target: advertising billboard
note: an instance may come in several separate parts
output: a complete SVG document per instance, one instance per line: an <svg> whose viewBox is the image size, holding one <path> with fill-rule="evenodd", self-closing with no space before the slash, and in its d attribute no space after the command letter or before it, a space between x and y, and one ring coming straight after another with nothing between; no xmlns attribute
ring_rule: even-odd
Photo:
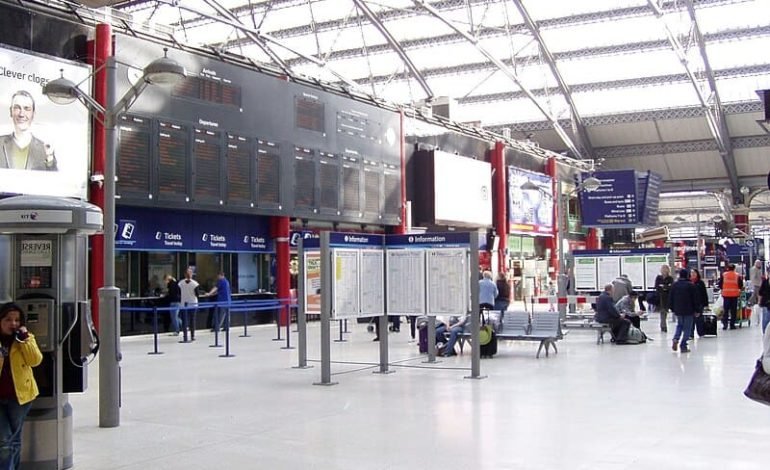
<svg viewBox="0 0 770 470"><path fill-rule="evenodd" d="M0 193L62 196L86 199L90 154L89 113L86 107L77 101L66 105L55 104L42 94L42 86L49 81L63 76L79 86L86 94L91 92L90 66L52 58L13 48L1 46L0 54L0 108L9 111L5 118L0 119Z"/></svg>
<svg viewBox="0 0 770 470"><path fill-rule="evenodd" d="M514 233L553 235L553 214L554 204L552 178L546 175L523 170L510 166L508 166L508 198L509 232ZM521 189L527 181L531 182L538 189Z"/></svg>

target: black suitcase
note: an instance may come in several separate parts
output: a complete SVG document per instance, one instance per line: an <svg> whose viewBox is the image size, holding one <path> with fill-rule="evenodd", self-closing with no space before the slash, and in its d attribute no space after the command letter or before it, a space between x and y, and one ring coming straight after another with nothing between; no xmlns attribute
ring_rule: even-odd
<svg viewBox="0 0 770 470"><path fill-rule="evenodd" d="M695 319L696 330L699 337L708 336L717 336L718 327L718 323L716 315L710 314L702 314Z"/></svg>
<svg viewBox="0 0 770 470"><path fill-rule="evenodd" d="M497 353L498 345L497 337L494 331L492 333L490 342L484 345L480 345L480 356L483 358L491 358Z"/></svg>
<svg viewBox="0 0 770 470"><path fill-rule="evenodd" d="M428 353L428 326L424 326L419 329L419 338L418 347L420 353Z"/></svg>

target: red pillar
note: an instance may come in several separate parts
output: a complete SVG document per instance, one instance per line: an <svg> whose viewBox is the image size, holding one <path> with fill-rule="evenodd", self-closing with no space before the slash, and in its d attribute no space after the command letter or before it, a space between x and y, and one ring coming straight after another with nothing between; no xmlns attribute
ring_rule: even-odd
<svg viewBox="0 0 770 470"><path fill-rule="evenodd" d="M399 136L398 136L400 148L401 172L400 201L401 205L400 214L400 224L393 230L397 234L405 234L407 231L406 196L406 173L405 154L406 152L404 136L404 128L405 116L403 110L400 113L400 125Z"/></svg>
<svg viewBox="0 0 770 470"><path fill-rule="evenodd" d="M586 237L586 249L591 250L595 250L600 249L600 242L598 234L598 230L595 228L590 228Z"/></svg>
<svg viewBox="0 0 770 470"><path fill-rule="evenodd" d="M93 96L98 103L105 106L107 97L106 80L104 65L106 61L113 53L111 28L110 24L99 24L96 28L96 36L93 56L89 58L96 71L94 82ZM104 286L104 246L103 235L99 234L91 236L90 276L90 294L92 315L95 327L99 329L98 290ZM103 116L99 116L100 119L93 119L93 139L92 168L93 174L104 174L106 161L105 150L105 133L103 123ZM104 190L102 184L93 183L91 188L89 201L104 210Z"/></svg>
<svg viewBox="0 0 770 470"><path fill-rule="evenodd" d="M282 305L288 305L290 302L290 250L289 242L290 236L290 219L287 217L271 217L271 234L274 241L276 253L276 274L277 296L279 299L283 299ZM285 326L289 321L289 312L285 306L281 311L279 322L280 326Z"/></svg>
<svg viewBox="0 0 770 470"><path fill-rule="evenodd" d="M546 174L552 177L552 193L554 197L553 212L553 224L552 237L545 240L545 247L550 250L549 264L549 272L551 279L555 280L559 270L558 248L559 236L559 224L558 222L563 215L558 213L558 204L555 202L562 196L558 192L558 185L557 181L558 177L556 159L551 156L546 163Z"/></svg>
<svg viewBox="0 0 770 470"><path fill-rule="evenodd" d="M748 208L739 207L735 207L733 211L734 217L734 223L736 228L741 231L748 234L749 232L749 217Z"/></svg>
<svg viewBox="0 0 770 470"><path fill-rule="evenodd" d="M493 183L493 188L495 208L495 220L494 227L499 238L498 251L498 272L506 273L506 256L508 229L507 195L508 191L507 184L507 168L505 162L505 145L500 141L496 142L492 155Z"/></svg>

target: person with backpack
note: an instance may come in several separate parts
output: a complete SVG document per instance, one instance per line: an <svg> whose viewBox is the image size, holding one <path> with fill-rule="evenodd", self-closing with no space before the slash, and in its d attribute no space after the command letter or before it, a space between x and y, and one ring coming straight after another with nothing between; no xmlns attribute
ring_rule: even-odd
<svg viewBox="0 0 770 470"><path fill-rule="evenodd" d="M689 280L689 272L686 268L679 271L679 279L671 286L669 298L669 305L672 311L676 315L677 321L677 325L672 343L672 350L684 353L690 352L687 343L693 330L693 321L699 306L696 286Z"/></svg>

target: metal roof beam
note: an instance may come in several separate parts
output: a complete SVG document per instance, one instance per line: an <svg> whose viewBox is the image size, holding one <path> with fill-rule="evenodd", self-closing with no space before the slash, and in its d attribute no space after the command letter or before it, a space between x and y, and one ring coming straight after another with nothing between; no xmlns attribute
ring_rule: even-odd
<svg viewBox="0 0 770 470"><path fill-rule="evenodd" d="M428 101L434 97L434 93L420 71L415 65L399 43L391 34L381 21L377 17L374 13L366 4L363 0L353 0L358 9L362 11L376 29L383 35L390 46L401 59L409 70L411 74L423 89L427 96Z"/></svg>
<svg viewBox="0 0 770 470"><path fill-rule="evenodd" d="M642 144L637 144L595 148L596 154L596 158L604 158L608 160L614 158L668 155L695 152L719 152L718 144L712 139L703 139L703 140ZM736 137L731 139L731 144L733 148L744 149L770 147L770 135L763 135Z"/></svg>
<svg viewBox="0 0 770 470"><path fill-rule="evenodd" d="M547 46L542 36L538 27L523 4L521 0L515 0L514 3L520 13L525 24L539 45L541 51L570 109L573 129L573 135L577 137L578 143L582 148L583 153L593 156L593 150L588 133L579 113L571 92L569 86L564 79L559 70L554 57Z"/></svg>
<svg viewBox="0 0 770 470"><path fill-rule="evenodd" d="M553 126L562 141L571 152L573 157L580 159L584 157L554 116L539 101L521 81L514 70L503 63L482 46L479 43L478 39L458 27L450 20L446 18L438 11L423 0L411 0L416 4L420 6L440 21L460 34L478 50L483 55L490 61L494 63L503 74L516 84Z"/></svg>
<svg viewBox="0 0 770 470"><path fill-rule="evenodd" d="M704 179L702 178L689 180L663 181L661 185L661 193L668 192L696 191L700 190L711 191L722 191L729 183L729 179L725 177L717 178ZM749 176L741 178L741 182L748 187L757 187L767 184L766 175L760 176Z"/></svg>
<svg viewBox="0 0 770 470"><path fill-rule="evenodd" d="M705 116L710 130L719 148L719 152L724 164L733 194L740 195L736 165L729 137L725 131L726 127L724 122L719 121L720 110L713 111L708 98L700 87L700 83L688 59L687 54L679 39L663 17L664 13L655 0L648 0L649 5L657 19L664 27L668 39L681 64L684 68L702 106L706 112ZM708 63L702 36L699 41L704 65L709 69ZM713 73L707 73L710 77L711 92L716 94L716 84ZM687 6L694 24L694 9L691 0L687 0ZM697 29L697 25L693 24L693 30ZM722 112L720 117L725 118Z"/></svg>

